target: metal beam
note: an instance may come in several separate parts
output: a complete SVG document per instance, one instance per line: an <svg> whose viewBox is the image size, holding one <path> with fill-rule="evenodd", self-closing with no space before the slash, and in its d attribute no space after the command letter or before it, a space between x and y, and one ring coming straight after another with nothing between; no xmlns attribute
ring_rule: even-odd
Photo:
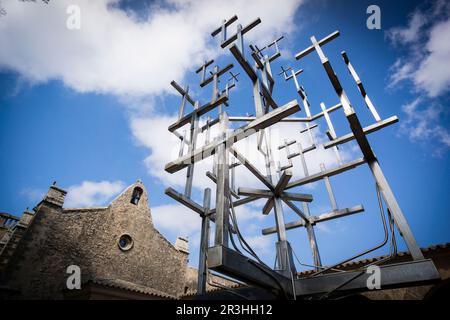
<svg viewBox="0 0 450 320"><path fill-rule="evenodd" d="M376 131L393 124L398 122L399 121L397 116L393 116L386 119L368 126L363 129L364 134L369 134ZM325 145L323 145L325 149L345 143L351 141L355 139L355 137L353 133L349 133L349 134L344 135L324 144Z"/></svg>
<svg viewBox="0 0 450 320"><path fill-rule="evenodd" d="M311 216L310 219L311 223L315 224L317 223L326 221L354 214L359 213L364 211L364 207L361 205L357 205L349 208L340 209L318 215L319 216Z"/></svg>
<svg viewBox="0 0 450 320"><path fill-rule="evenodd" d="M207 272L207 252L209 245L209 237L210 229L209 218L208 214L210 205L211 195L211 189L207 188L204 191L203 206L205 210L202 218L201 235L200 245L198 274L197 289L197 294L206 294Z"/></svg>
<svg viewBox="0 0 450 320"><path fill-rule="evenodd" d="M235 44L233 44L230 48L230 50L233 55L252 81L253 82L259 81L260 82L260 88L261 92L269 105L274 109L279 108L277 104L272 97L272 96L269 90L263 82L258 80L260 79L259 78L256 72L250 65Z"/></svg>
<svg viewBox="0 0 450 320"><path fill-rule="evenodd" d="M346 171L354 168L367 162L364 158L359 158L343 165L321 172L306 177L292 182L287 185L286 188L287 189L307 184L323 179L323 177L328 176L328 177L339 174Z"/></svg>
<svg viewBox="0 0 450 320"><path fill-rule="evenodd" d="M346 292L345 293L367 291L367 282L372 273L367 273L364 268L362 271L356 271L340 272L307 278L303 278L295 280L296 292L298 296L325 294L331 291ZM432 260L428 259L423 260L385 265L380 265L381 285L382 290L391 288L423 285L433 283L441 278Z"/></svg>
<svg viewBox="0 0 450 320"><path fill-rule="evenodd" d="M384 174L376 158L368 163L375 180L377 183L388 207L393 217L398 229L400 233L404 239L413 259L418 260L423 259L423 255L419 247L416 242L408 223L406 219Z"/></svg>
<svg viewBox="0 0 450 320"><path fill-rule="evenodd" d="M223 273L233 278L258 287L271 290L275 290L288 293L292 292L292 284L291 279L283 276L271 269L243 255L242 255L235 251L221 246L216 246L208 249L208 268L218 272Z"/></svg>
<svg viewBox="0 0 450 320"><path fill-rule="evenodd" d="M206 174L206 175L209 179L215 183L217 183L217 178L211 171L207 171ZM232 196L238 199L240 198L238 194L233 190L230 187L230 192Z"/></svg>
<svg viewBox="0 0 450 320"><path fill-rule="evenodd" d="M269 198L273 197L273 193L271 191L267 190L250 188L241 187L239 188L238 189L238 193L239 195L250 196L255 196L261 198Z"/></svg>
<svg viewBox="0 0 450 320"><path fill-rule="evenodd" d="M302 220L290 222L285 225L286 230L288 230L300 227L306 226L307 221L313 224L330 220L343 217L349 215L358 213L364 211L364 207L362 205L358 205L350 208L336 210L315 216L306 217L305 214L302 218ZM276 227L270 227L262 230L262 235L267 235L272 234L276 232ZM290 206L288 202L284 201L298 214L300 214Z"/></svg>
<svg viewBox="0 0 450 320"><path fill-rule="evenodd" d="M276 186L275 187L274 192L275 196L280 196L280 195L283 191L289 182L293 175L291 170L284 170Z"/></svg>
<svg viewBox="0 0 450 320"><path fill-rule="evenodd" d="M255 133L260 130L265 128L294 113L299 111L299 106L296 100L293 100L285 105L270 112L251 122L247 125L241 128L237 129L227 137L222 137L201 148L194 150L172 162L168 163L165 167L165 170L170 173L174 173L184 168L190 164L200 161L214 154L217 147L222 143L228 143L237 142Z"/></svg>
<svg viewBox="0 0 450 320"><path fill-rule="evenodd" d="M249 196L250 197L246 197L233 202L232 201L232 206L234 207L238 207L238 206L246 204L257 200L261 198L257 197ZM214 215L216 211L215 207L214 209L209 210L209 215ZM231 208L231 204L230 202L230 206Z"/></svg>
<svg viewBox="0 0 450 320"><path fill-rule="evenodd" d="M171 85L180 93L180 95L184 96L189 103L193 106L195 105L195 102L189 95L175 80L171 81Z"/></svg>
<svg viewBox="0 0 450 320"><path fill-rule="evenodd" d="M240 187L239 189L238 187L238 193L239 195L259 197L260 198L267 198L267 199L271 198L275 195L272 191L260 189ZM278 196L284 199L293 201L310 202L314 199L313 198L311 194L292 193L286 192L281 192Z"/></svg>
<svg viewBox="0 0 450 320"><path fill-rule="evenodd" d="M318 119L324 116L324 112L320 112L310 117L297 117L285 118L279 121L282 122L310 122ZM230 117L229 119L230 121L243 122L248 122L252 121L256 119L256 117L247 117L241 116L243 117L234 116L236 117ZM343 104L339 103L335 105L330 107L331 108L326 109L327 113L330 113L335 111L341 108Z"/></svg>
<svg viewBox="0 0 450 320"><path fill-rule="evenodd" d="M258 18L252 22L248 25L242 28L241 33L242 36L253 28L260 23L261 23L261 19L259 18ZM238 39L238 35L236 32L235 34L229 37L228 39L221 43L221 47L224 48L230 44L234 41Z"/></svg>
<svg viewBox="0 0 450 320"><path fill-rule="evenodd" d="M244 56L241 53L238 48L234 43L230 48L230 51L241 66L247 74L252 81L256 81L258 78L257 74L253 68L251 66L246 60Z"/></svg>
<svg viewBox="0 0 450 320"><path fill-rule="evenodd" d="M269 190L274 190L274 187L272 183L254 166L250 163L250 161L245 158L235 147L231 147L229 150L252 174L262 182L265 186L269 188Z"/></svg>
<svg viewBox="0 0 450 320"><path fill-rule="evenodd" d="M202 88L208 84L213 81L214 77L215 76L219 77L228 71L233 68L234 65L232 64L230 64L225 67L226 68L221 69L216 73L215 73L211 76L200 83L200 87L202 87Z"/></svg>
<svg viewBox="0 0 450 320"><path fill-rule="evenodd" d="M173 188L170 187L165 190L165 194L184 205L192 210L196 212L201 216L203 216L205 211L203 207L192 200L186 197L182 194L173 189Z"/></svg>
<svg viewBox="0 0 450 320"><path fill-rule="evenodd" d="M309 217L305 215L305 213L301 210L292 202L287 199L283 199L284 202L298 215L304 220L305 220L305 225L308 220L309 222Z"/></svg>
<svg viewBox="0 0 450 320"><path fill-rule="evenodd" d="M274 198L272 197L270 198L269 198L263 207L262 210L263 215L268 215L273 208L274 206Z"/></svg>
<svg viewBox="0 0 450 320"><path fill-rule="evenodd" d="M313 200L313 196L310 194L295 193L287 192L282 192L280 195L280 197L284 200L293 201L308 202L312 202Z"/></svg>
<svg viewBox="0 0 450 320"><path fill-rule="evenodd" d="M182 117L181 119L169 126L168 130L171 132L191 122L192 119L194 114L195 114L199 117L205 114L221 104L226 102L227 100L228 102L228 97L225 95L221 95L221 96L217 98L217 99L202 106L188 114Z"/></svg>
<svg viewBox="0 0 450 320"><path fill-rule="evenodd" d="M326 44L339 36L339 31L336 31L324 38L317 43L321 46L322 46ZM300 52L295 55L295 59L298 60L304 57L315 50L315 47L316 46L312 45Z"/></svg>
<svg viewBox="0 0 450 320"><path fill-rule="evenodd" d="M228 27L229 26L233 23L238 19L237 15L235 15L229 19L225 21L224 26L224 27ZM211 33L211 36L215 36L222 31L222 26L220 26Z"/></svg>

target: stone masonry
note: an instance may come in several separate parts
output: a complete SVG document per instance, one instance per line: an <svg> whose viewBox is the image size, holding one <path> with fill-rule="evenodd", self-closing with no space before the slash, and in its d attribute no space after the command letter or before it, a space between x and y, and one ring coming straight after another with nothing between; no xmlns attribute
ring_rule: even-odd
<svg viewBox="0 0 450 320"><path fill-rule="evenodd" d="M15 298L61 299L66 288L67 266L74 265L81 267L81 282L85 283L99 279L135 284L136 286L149 288L176 298L185 292L185 275L187 267L188 251L185 245L179 250L161 235L153 226L151 214L148 204L148 194L143 184L139 181L130 186L106 207L90 208L63 208L65 191L52 185L43 200L36 206L34 216L25 230L13 241L9 240L1 252L9 252L8 256L0 255L4 262L0 270L0 287ZM119 247L119 239L125 234L131 241L125 251ZM138 199L133 199L134 194L138 194Z"/></svg>

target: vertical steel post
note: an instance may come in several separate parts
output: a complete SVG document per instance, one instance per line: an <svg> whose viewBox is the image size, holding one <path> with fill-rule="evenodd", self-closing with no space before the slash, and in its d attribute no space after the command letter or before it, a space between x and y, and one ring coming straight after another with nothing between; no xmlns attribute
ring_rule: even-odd
<svg viewBox="0 0 450 320"><path fill-rule="evenodd" d="M314 228L312 224L308 221L305 221L306 231L307 229L308 238L310 243L310 247L312 252L314 264L315 266L315 270L318 271L322 265L316 238ZM308 203L304 202L302 202L303 208L305 215L310 216L310 212Z"/></svg>
<svg viewBox="0 0 450 320"><path fill-rule="evenodd" d="M222 22L221 30L222 38L222 43L226 41L227 38L226 33L226 22L228 22L224 19Z"/></svg>
<svg viewBox="0 0 450 320"><path fill-rule="evenodd" d="M301 142L298 142L298 147L301 161L303 170L304 172L305 177L309 176L309 174L303 149Z"/></svg>
<svg viewBox="0 0 450 320"><path fill-rule="evenodd" d="M196 146L196 142L199 130L199 121L198 117L196 113L194 113L192 119L191 118L190 135L190 139L189 143L188 152L195 150ZM194 163L188 165L187 170L185 189L184 195L189 198L191 197L193 181L194 173ZM197 109L199 105L198 101L195 102L195 107L193 108Z"/></svg>
<svg viewBox="0 0 450 320"><path fill-rule="evenodd" d="M205 188L204 193L203 206L205 210L202 219L201 236L200 245L198 277L197 290L197 294L206 294L207 272L207 252L209 245L209 239L210 225L209 221L210 219L208 213L209 213L211 196L211 188Z"/></svg>
<svg viewBox="0 0 450 320"><path fill-rule="evenodd" d="M322 102L321 101L320 105L324 115L327 125L329 129L329 137L331 138L330 140L336 139L337 137L335 130L330 117L327 111L325 104ZM337 146L334 146L333 149L337 159L337 161L339 165L342 164L342 160Z"/></svg>
<svg viewBox="0 0 450 320"><path fill-rule="evenodd" d="M244 45L242 33L242 26L243 25L239 24L237 26L237 46L243 57L245 57L244 52Z"/></svg>
<svg viewBox="0 0 450 320"><path fill-rule="evenodd" d="M184 90L185 93L182 96L182 100L181 105L179 111L178 119L180 120L183 116L186 103L187 99L187 97L189 90L189 86L186 86Z"/></svg>
<svg viewBox="0 0 450 320"><path fill-rule="evenodd" d="M186 130L183 130L183 135L181 139L179 140L181 141L180 146L179 153L179 157L182 157L183 155L184 148L186 137Z"/></svg>
<svg viewBox="0 0 450 320"><path fill-rule="evenodd" d="M217 98L219 94L218 83L218 75L219 67L216 65L213 70L213 81L212 88L213 86L212 95L211 101L215 101ZM218 107L221 108L221 107L222 106Z"/></svg>
<svg viewBox="0 0 450 320"><path fill-rule="evenodd" d="M414 237L407 221L405 218L403 213L386 178L385 177L379 164L377 158L368 163L372 173L380 189L384 199L387 205L400 232L405 241L408 248L414 260L418 260L425 259Z"/></svg>
<svg viewBox="0 0 450 320"><path fill-rule="evenodd" d="M215 245L220 245L228 247L228 235L229 213L230 204L229 199L230 190L229 189L229 152L227 149L231 146L227 146L225 142L218 145L216 153L218 163L216 164L217 170L216 200L215 241ZM228 123L228 116L226 112L222 112L220 115L220 135L224 137L227 133Z"/></svg>
<svg viewBox="0 0 450 320"><path fill-rule="evenodd" d="M328 176L324 176L323 179L324 180L327 191L331 205L333 211L334 211L338 210L338 206L336 201L332 187ZM321 171L324 172L325 172L325 167L324 163L321 163L320 166Z"/></svg>
<svg viewBox="0 0 450 320"><path fill-rule="evenodd" d="M292 273L296 274L295 266L292 254L292 249L287 240L283 207L281 197L275 196L273 201L274 203L274 211L278 242L276 243L278 263L281 273L288 277L291 277ZM268 135L265 140L265 146L266 148L265 153L267 173L270 181L274 184L277 182L277 170L275 162L273 159L271 143L270 142L270 128L263 131L268 131Z"/></svg>
<svg viewBox="0 0 450 320"><path fill-rule="evenodd" d="M325 56L319 44L314 36L311 39L311 40L332 85L341 102L346 117L349 123L351 129L356 138L362 152L368 162L369 167L382 193L386 203L394 218L397 227L405 240L407 246L414 260L420 260L424 258L423 254L418 246L410 228L387 181L371 148L364 133L358 118L342 86L329 61Z"/></svg>

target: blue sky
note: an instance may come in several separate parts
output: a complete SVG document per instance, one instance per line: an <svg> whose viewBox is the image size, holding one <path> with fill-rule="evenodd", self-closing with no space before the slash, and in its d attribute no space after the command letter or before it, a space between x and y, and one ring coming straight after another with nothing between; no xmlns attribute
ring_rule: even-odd
<svg viewBox="0 0 450 320"><path fill-rule="evenodd" d="M448 212L450 125L449 121L450 49L447 39L450 35L449 6L444 2L341 1L231 2L225 6L222 2L134 1L80 1L81 30L67 30L66 25L68 2L28 3L0 1L7 14L0 17L0 164L0 210L18 215L27 207L34 207L53 180L70 192L65 206L104 205L126 186L141 178L150 193L150 204L155 224L172 243L178 235L189 235L191 244L191 264L196 265L200 221L195 213L182 208L164 194L165 187L172 186L181 191L183 175L169 176L161 168L177 154L176 140L170 140L166 128L175 118L180 99L169 85L171 80L190 85L194 97L204 103L210 98L211 88L200 89L195 71L204 59L213 57L220 66L234 61L228 50L222 50L208 34L222 19L237 13L243 25L260 16L263 23L248 34L247 42L262 46L282 33L287 38L281 42L282 56L271 66L277 74L282 64L305 69L299 80L306 88L314 114L320 110L319 102L334 106L338 101L315 52L299 62L292 57L310 44L310 35L320 38L340 29L340 37L323 47L364 125L370 125L373 121L339 53L345 49L382 118L397 115L401 122L369 136L372 146L420 245L425 246L449 241L450 221ZM316 231L324 263L333 263L380 242L383 237L373 180L367 167L363 166L331 180L340 208L362 203L366 209L364 213L324 223ZM267 262L273 263L273 236L262 237L259 230L274 224L273 214L262 218L259 204L240 208L238 213L245 235ZM254 112L249 79L241 72L237 89L232 92L229 113L237 116ZM297 190L314 194L311 212L316 215L329 209L323 183ZM311 263L305 230L287 231L296 253L303 262ZM276 77L275 98L282 104L297 98L293 83ZM366 9L372 3L381 8L381 30L368 30ZM201 203L202 187L211 185L202 174L207 165L198 166L193 198ZM332 115L338 135L348 133L348 126L339 110ZM353 143L342 149L345 159L350 160L360 156ZM321 153L308 160L313 167L321 156L327 165L334 165L329 154ZM253 185L247 173L239 172L238 183L243 186ZM296 138L301 125L279 130ZM318 138L323 137L325 122L319 122ZM295 220L295 215L286 210L286 221ZM294 169L302 171L296 162ZM401 250L406 248L399 239ZM240 71L235 62L234 71Z"/></svg>

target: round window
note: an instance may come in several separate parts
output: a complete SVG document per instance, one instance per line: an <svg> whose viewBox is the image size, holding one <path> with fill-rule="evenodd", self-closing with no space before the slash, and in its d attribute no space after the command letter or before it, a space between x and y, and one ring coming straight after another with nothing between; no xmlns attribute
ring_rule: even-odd
<svg viewBox="0 0 450 320"><path fill-rule="evenodd" d="M130 250L133 246L133 240L130 235L126 234L122 234L124 235L120 236L118 243L119 248L123 251L125 251Z"/></svg>

